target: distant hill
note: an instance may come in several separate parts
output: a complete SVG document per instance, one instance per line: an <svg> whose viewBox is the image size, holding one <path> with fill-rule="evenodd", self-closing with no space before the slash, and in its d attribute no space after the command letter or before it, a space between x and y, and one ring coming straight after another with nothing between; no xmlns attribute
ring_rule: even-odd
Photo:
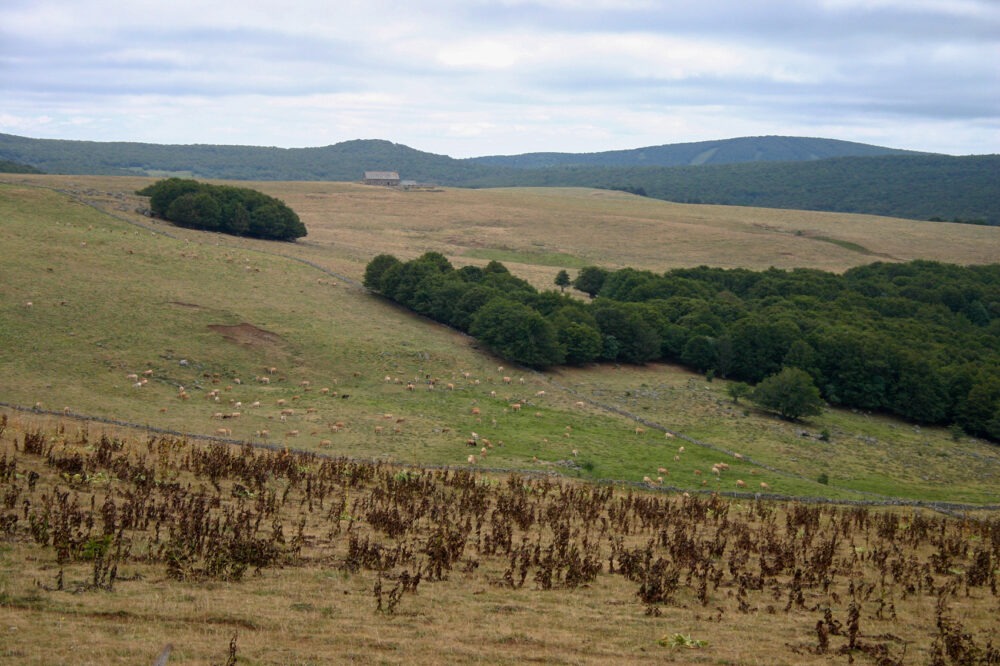
<svg viewBox="0 0 1000 666"><path fill-rule="evenodd" d="M534 153L506 156L489 156L468 159L470 163L517 168L543 168L565 166L598 166L611 167L708 165L753 162L793 162L852 156L856 157L916 153L909 151L831 139L778 136L761 136L665 145L623 150L589 153Z"/></svg>
<svg viewBox="0 0 1000 666"><path fill-rule="evenodd" d="M397 170L403 178L457 187L574 186L617 189L673 201L879 214L909 218L1000 224L1000 156L950 157L827 139L794 137L752 137L585 154L547 153L460 159L424 152L385 140L354 140L317 148L285 148L217 145L166 145L126 142L98 142L36 139L0 134L0 158L55 174L141 175L240 180L308 180L357 181L365 170Z"/></svg>
<svg viewBox="0 0 1000 666"><path fill-rule="evenodd" d="M468 186L487 187L507 185L528 186L583 186L620 190L682 203L698 203L872 214L914 219L1000 225L1000 155L955 157L940 155L909 154L866 157L844 157L802 162L750 163L706 166L613 168L605 167L564 167L541 169L522 169L511 179L509 174L501 178L485 178L467 181Z"/></svg>
<svg viewBox="0 0 1000 666"><path fill-rule="evenodd" d="M406 178L442 180L442 176L469 170L476 176L482 176L485 168L473 168L449 157L430 154L384 140L355 140L324 147L291 149L266 147L219 145L168 145L127 142L103 142L39 139L0 134L0 158L31 165L47 173L67 174L179 176L241 180L326 180L345 181L360 180L364 170L392 170L401 172Z"/></svg>

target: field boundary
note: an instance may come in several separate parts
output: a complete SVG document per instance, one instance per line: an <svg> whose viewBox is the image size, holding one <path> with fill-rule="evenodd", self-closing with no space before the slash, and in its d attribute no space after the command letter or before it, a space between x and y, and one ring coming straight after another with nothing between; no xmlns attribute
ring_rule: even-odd
<svg viewBox="0 0 1000 666"><path fill-rule="evenodd" d="M598 479L584 483L630 487L655 492L714 494L732 499L759 500L852 506L903 507L925 508L962 519L968 511L1000 511L1000 504L985 505L897 498L876 495L871 499L850 500L811 496L798 496L773 493L756 493L702 489L687 489L674 486L651 486L642 482L610 479ZM28 414L74 419L78 421L99 423L186 439L240 446L246 446L273 451L288 451L292 453L330 459L343 459L355 462L372 463L381 462L407 468L438 470L469 469L464 466L397 463L373 458L358 458L293 448L266 443L190 433L103 417L81 414L69 411L56 411L26 406L0 401L0 407ZM514 474L530 477L558 477L568 480L581 481L554 471L542 471L492 467L477 467L476 471L485 473ZM698 444L697 440L679 435L683 440ZM717 451L723 449L708 445Z"/></svg>

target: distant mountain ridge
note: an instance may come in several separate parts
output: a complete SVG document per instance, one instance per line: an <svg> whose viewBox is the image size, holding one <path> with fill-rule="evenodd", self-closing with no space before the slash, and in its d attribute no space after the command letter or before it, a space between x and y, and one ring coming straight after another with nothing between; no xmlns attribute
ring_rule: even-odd
<svg viewBox="0 0 1000 666"><path fill-rule="evenodd" d="M831 158L913 154L918 152L833 139L779 136L760 136L653 146L628 150L620 150L590 153L568 153L544 152L505 156L492 156L472 158L467 160L474 163L517 168L542 168L566 166L602 166L625 167L648 166L692 166L754 162L786 162L809 161Z"/></svg>
<svg viewBox="0 0 1000 666"><path fill-rule="evenodd" d="M779 136L751 137L582 154L540 153L459 159L425 152L385 140L353 140L316 148L287 148L220 145L176 145L36 139L0 133L0 159L56 174L76 174L170 176L233 180L301 180L359 181L366 170L396 171L405 179L458 187L567 186L615 189L672 201L848 212L1000 225L1000 155L956 157L895 149L830 139Z"/></svg>
<svg viewBox="0 0 1000 666"><path fill-rule="evenodd" d="M32 166L48 173L132 174L159 175L166 172L209 178L228 178L250 180L358 180L364 170L394 170L408 178L429 179L460 186L467 180L500 175L507 169L534 169L571 166L628 167L663 167L760 162L810 161L835 157L919 154L909 151L831 139L772 136L728 139L592 153L538 153L458 159L426 152L383 140L352 140L316 148L289 148L196 144L189 145L38 139L0 133L0 158Z"/></svg>

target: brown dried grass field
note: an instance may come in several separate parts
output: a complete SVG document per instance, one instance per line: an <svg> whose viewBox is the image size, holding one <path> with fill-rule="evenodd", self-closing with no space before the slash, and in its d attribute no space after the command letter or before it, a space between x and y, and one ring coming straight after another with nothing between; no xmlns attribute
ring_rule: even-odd
<svg viewBox="0 0 1000 666"><path fill-rule="evenodd" d="M0 654L8 664L150 664L165 645L173 645L171 663L318 664L563 663L870 664L993 664L1000 656L996 628L1000 525L995 516L960 520L920 511L822 506L635 492L547 477L497 476L465 470L431 470L209 444L123 432L103 432L75 421L4 413L0 437L0 485L4 500L0 557Z"/></svg>

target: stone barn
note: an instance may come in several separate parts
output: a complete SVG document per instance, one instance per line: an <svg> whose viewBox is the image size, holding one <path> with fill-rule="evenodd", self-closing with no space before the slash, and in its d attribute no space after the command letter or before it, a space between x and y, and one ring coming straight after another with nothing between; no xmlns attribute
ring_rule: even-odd
<svg viewBox="0 0 1000 666"><path fill-rule="evenodd" d="M398 173L393 171L364 171L363 183L367 185L390 186L400 186L400 177Z"/></svg>

